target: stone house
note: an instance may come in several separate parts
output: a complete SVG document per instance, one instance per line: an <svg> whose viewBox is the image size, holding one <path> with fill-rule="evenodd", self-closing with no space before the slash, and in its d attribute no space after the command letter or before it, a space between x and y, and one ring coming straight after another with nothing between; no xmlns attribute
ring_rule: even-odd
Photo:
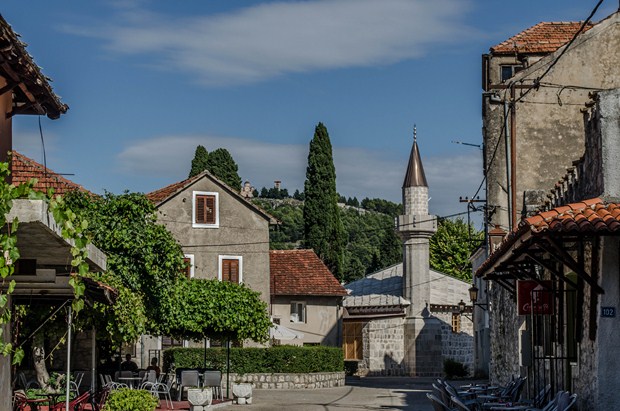
<svg viewBox="0 0 620 411"><path fill-rule="evenodd" d="M488 238L493 238L491 231L496 231L499 235L516 227L522 215L527 214L534 205L544 200L545 191L554 185L561 174L570 167L578 154L575 148L583 145L583 117L581 110L593 91L620 86L616 49L618 45L618 12L595 24L576 22L542 22L492 47L482 60L483 93L482 98L484 159L486 183ZM482 278L474 278L474 285L479 289L478 302L474 311L476 345L475 366L478 373L487 374L489 369L490 321L486 300L487 285ZM486 244L472 258L474 270L488 257L490 244ZM544 74L542 81L537 80Z"/></svg>
<svg viewBox="0 0 620 411"><path fill-rule="evenodd" d="M213 279L243 283L254 290L261 293L261 297L268 305L270 301L270 282L269 225L277 223L275 219L241 196L238 191L231 188L206 171L193 177L167 186L147 194L148 198L156 204L159 221L169 230L182 247L188 266L186 275L191 278ZM176 345L188 345L188 342L176 341L163 337L154 338L144 337L137 345L136 351L143 365L146 365L149 357L158 356L160 350Z"/></svg>
<svg viewBox="0 0 620 411"><path fill-rule="evenodd" d="M615 52L618 41L617 13L595 25L586 25L583 32L550 70L541 82L537 80L564 50L565 46L581 28L583 22L542 22L490 48L490 53L483 55L482 73L483 81L482 110L485 169L487 178L486 185L490 227L497 225L506 230L514 227L520 218L524 191L545 189L555 183L558 173L569 167L574 158L574 147L583 145L583 136L580 110L592 89L604 89L620 86L618 77L607 75L617 67L618 58Z"/></svg>
<svg viewBox="0 0 620 411"><path fill-rule="evenodd" d="M429 239L436 230L436 217L428 214L428 188L414 131L414 141L403 185L404 215L398 216L397 229L403 241L403 263L392 266L346 285L349 295L344 299L343 344L346 360L358 361L358 372L362 374L379 375L443 376L444 359L457 360L472 370L473 348L471 306L461 309L460 302L468 301L468 283L429 268Z"/></svg>
<svg viewBox="0 0 620 411"><path fill-rule="evenodd" d="M274 321L292 330L302 333L304 337L291 340L281 340L280 344L341 346L342 308L342 299L347 294L344 288L320 259L313 250L298 249L300 250L270 250L271 294L271 314Z"/></svg>
<svg viewBox="0 0 620 411"><path fill-rule="evenodd" d="M579 395L579 409L603 410L620 409L620 383L616 377L620 359L614 354L619 343L617 306L620 299L620 261L618 251L620 246L620 171L617 166L620 156L620 89L598 93L585 112L585 149L580 149L583 155L540 204L540 211L522 221L495 249L489 257L477 270L476 274L489 282L489 301L491 314L491 345L490 376L492 382L506 381L514 374L528 375L530 394L549 383L554 391L566 389Z"/></svg>

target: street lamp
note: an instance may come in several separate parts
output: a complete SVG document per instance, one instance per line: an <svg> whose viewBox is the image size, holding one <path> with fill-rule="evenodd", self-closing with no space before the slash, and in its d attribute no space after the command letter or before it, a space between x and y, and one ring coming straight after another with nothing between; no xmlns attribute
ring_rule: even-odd
<svg viewBox="0 0 620 411"><path fill-rule="evenodd" d="M472 286L468 290L473 307L474 306L478 306L484 310L486 311L487 309L488 304L484 303L476 303L476 302L478 298L478 289L473 283ZM460 302L459 305L460 307Z"/></svg>

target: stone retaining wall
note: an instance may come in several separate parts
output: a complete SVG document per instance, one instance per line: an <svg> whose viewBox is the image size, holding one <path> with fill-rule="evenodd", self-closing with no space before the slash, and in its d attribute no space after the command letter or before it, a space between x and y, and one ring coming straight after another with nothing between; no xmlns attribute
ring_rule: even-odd
<svg viewBox="0 0 620 411"><path fill-rule="evenodd" d="M242 374L230 373L230 379L231 385L238 382L249 383L256 389L304 389L327 388L340 387L345 385L345 372L325 372L323 373L305 373L301 374L293 373L254 373ZM227 380L226 373L222 377L223 389L226 390Z"/></svg>

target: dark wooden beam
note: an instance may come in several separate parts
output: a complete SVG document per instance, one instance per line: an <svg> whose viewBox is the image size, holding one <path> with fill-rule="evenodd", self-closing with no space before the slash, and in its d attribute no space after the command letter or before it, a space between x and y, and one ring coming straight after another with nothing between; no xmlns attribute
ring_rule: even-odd
<svg viewBox="0 0 620 411"><path fill-rule="evenodd" d="M553 275L557 277L564 282L572 286L577 290L577 285L573 281L569 279L559 271L550 263L539 257L535 254L531 252L527 251L526 253L529 258L537 264L543 267Z"/></svg>
<svg viewBox="0 0 620 411"><path fill-rule="evenodd" d="M600 294L604 294L604 289L598 285L596 281L586 273L572 257L569 253L564 250L561 245L552 238L548 236L544 238L548 241L548 246L541 243L538 245L547 252L551 256L561 263L565 265L579 276L583 278L592 288Z"/></svg>

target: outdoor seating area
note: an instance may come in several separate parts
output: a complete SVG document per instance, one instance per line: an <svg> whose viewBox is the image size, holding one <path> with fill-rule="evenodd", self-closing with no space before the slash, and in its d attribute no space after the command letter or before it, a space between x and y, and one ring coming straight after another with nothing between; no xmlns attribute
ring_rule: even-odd
<svg viewBox="0 0 620 411"><path fill-rule="evenodd" d="M112 391L120 389L127 389L146 390L159 400L158 410L190 410L190 404L187 399L189 389L196 388L210 390L212 394L212 405L226 403L222 387L222 373L218 370L180 370L176 373L162 373L157 377L155 371L140 370L136 372L128 371L116 371L113 376L109 374L99 374L99 390L93 395L89 389L80 389L84 373L75 373L70 382L70 395L69 410L101 410ZM13 392L12 411L60 411L66 408L65 389L55 393L37 393L38 385L34 379L28 380L24 373L19 373L17 379L17 386L21 387Z"/></svg>
<svg viewBox="0 0 620 411"><path fill-rule="evenodd" d="M574 408L578 396L565 391L559 391L550 399L551 385L544 386L532 399L522 399L522 392L528 377L517 377L504 387L484 384L480 385L465 385L457 388L445 380L439 378L433 385L433 393L428 393L427 397L435 411L556 411L568 411Z"/></svg>

